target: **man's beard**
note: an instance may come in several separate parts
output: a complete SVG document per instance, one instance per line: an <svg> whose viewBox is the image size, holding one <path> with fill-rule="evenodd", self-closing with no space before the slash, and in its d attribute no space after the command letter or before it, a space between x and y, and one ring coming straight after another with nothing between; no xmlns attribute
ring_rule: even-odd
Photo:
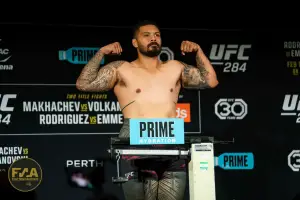
<svg viewBox="0 0 300 200"><path fill-rule="evenodd" d="M152 42L154 43L150 43L147 48L148 49L140 48L140 53L146 56L150 57L154 57L158 56L161 52L162 48L156 43Z"/></svg>

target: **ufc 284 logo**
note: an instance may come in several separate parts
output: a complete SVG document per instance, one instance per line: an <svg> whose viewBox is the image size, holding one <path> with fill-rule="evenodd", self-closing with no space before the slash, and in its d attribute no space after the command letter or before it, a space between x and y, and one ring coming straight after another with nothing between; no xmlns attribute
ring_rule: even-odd
<svg viewBox="0 0 300 200"><path fill-rule="evenodd" d="M295 172L299 172L300 168L300 150L293 150L288 156L288 166Z"/></svg>
<svg viewBox="0 0 300 200"><path fill-rule="evenodd" d="M295 94L294 95L288 94L286 95L285 95L283 103L282 108L281 116L296 116L296 123L300 123L300 100L299 95Z"/></svg>
<svg viewBox="0 0 300 200"><path fill-rule="evenodd" d="M212 62L210 63L213 65L220 65L224 66L223 72L230 73L245 72L247 68L247 63L249 60L248 50L251 49L251 44L226 44L228 45L222 44L213 44L210 53L209 58Z"/></svg>
<svg viewBox="0 0 300 200"><path fill-rule="evenodd" d="M3 123L7 125L11 123L11 113L9 113L14 111L14 107L10 105L13 104L10 102L14 99L16 99L17 95L15 94L0 94L0 124Z"/></svg>
<svg viewBox="0 0 300 200"><path fill-rule="evenodd" d="M215 105L215 114L222 120L240 120L244 118L247 114L248 112L248 108L246 102L242 99L230 99L222 98L217 101Z"/></svg>

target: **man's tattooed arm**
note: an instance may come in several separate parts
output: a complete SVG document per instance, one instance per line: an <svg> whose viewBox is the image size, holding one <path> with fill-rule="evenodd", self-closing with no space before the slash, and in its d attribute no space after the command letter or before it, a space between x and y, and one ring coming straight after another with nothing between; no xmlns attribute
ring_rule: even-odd
<svg viewBox="0 0 300 200"><path fill-rule="evenodd" d="M184 88L193 89L200 89L211 88L215 87L218 83L215 72L209 61L201 50L198 51L196 57L196 61L197 67L183 63L184 67L182 74L182 84Z"/></svg>
<svg viewBox="0 0 300 200"><path fill-rule="evenodd" d="M114 61L104 66L99 70L101 60L102 60L103 56L104 55L99 52L93 57L83 69L78 79L77 78L76 86L78 90L85 91L94 92L107 91L113 88L115 84L117 81L117 68L122 65L125 61Z"/></svg>

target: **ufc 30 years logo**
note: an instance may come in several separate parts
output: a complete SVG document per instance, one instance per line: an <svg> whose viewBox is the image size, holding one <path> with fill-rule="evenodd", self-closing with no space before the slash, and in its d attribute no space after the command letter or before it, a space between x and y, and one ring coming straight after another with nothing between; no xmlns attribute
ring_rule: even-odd
<svg viewBox="0 0 300 200"><path fill-rule="evenodd" d="M240 120L244 118L248 113L248 107L246 103L243 99L235 98L222 98L218 100L215 105L215 114L222 120Z"/></svg>

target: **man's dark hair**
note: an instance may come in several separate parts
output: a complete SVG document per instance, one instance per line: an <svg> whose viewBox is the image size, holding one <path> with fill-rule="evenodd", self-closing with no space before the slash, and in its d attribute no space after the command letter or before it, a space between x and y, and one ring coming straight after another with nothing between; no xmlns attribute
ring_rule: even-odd
<svg viewBox="0 0 300 200"><path fill-rule="evenodd" d="M157 27L159 30L159 26L153 21L149 20L142 20L144 21L139 21L133 28L133 38L136 38L137 32L138 32L140 27L148 25L153 25Z"/></svg>

